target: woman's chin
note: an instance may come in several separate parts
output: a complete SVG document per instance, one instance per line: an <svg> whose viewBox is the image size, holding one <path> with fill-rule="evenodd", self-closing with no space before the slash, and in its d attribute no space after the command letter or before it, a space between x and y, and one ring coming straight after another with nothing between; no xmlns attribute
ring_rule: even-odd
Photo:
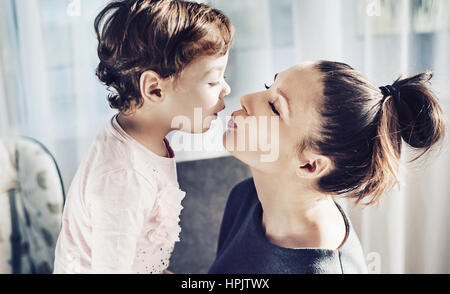
<svg viewBox="0 0 450 294"><path fill-rule="evenodd" d="M258 170L262 172L272 173L277 166L275 162L270 161L266 162L263 160L261 160L262 153L260 152L244 150L236 149L234 142L235 138L233 133L233 129L226 131L223 135L223 146L232 156L240 161L244 164L248 165L252 170Z"/></svg>
<svg viewBox="0 0 450 294"><path fill-rule="evenodd" d="M225 133L223 135L223 145L224 147L231 155L245 164L251 166L252 164L251 160L249 160L250 155L248 151L244 150L237 150L235 142L234 129L227 129Z"/></svg>
<svg viewBox="0 0 450 294"><path fill-rule="evenodd" d="M226 128L228 129L224 132L223 137L222 143L224 147L229 153L233 154L235 150L235 143L234 145L235 139L235 134L234 129Z"/></svg>
<svg viewBox="0 0 450 294"><path fill-rule="evenodd" d="M232 153L227 147L227 138L229 130L228 129L223 133L222 142L223 146L228 152Z"/></svg>

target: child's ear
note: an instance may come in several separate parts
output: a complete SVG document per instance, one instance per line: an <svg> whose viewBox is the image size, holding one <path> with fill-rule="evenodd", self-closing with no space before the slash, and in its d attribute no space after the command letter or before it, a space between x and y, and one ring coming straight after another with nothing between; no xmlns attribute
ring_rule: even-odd
<svg viewBox="0 0 450 294"><path fill-rule="evenodd" d="M140 81L140 88L141 96L146 99L152 103L160 104L164 99L163 92L161 88L161 77L156 72L149 70L141 74Z"/></svg>

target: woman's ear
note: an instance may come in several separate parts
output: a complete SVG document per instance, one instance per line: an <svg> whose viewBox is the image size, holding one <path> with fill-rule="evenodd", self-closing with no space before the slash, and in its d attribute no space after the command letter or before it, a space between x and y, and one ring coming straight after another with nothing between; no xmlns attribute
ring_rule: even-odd
<svg viewBox="0 0 450 294"><path fill-rule="evenodd" d="M162 102L164 98L163 92L161 86L161 77L156 72L149 70L141 74L140 81L140 88L141 96L148 101L152 103L158 104Z"/></svg>
<svg viewBox="0 0 450 294"><path fill-rule="evenodd" d="M332 165L331 161L329 157L309 152L303 156L298 162L296 172L297 176L306 179L310 179L319 178L323 176L330 170Z"/></svg>

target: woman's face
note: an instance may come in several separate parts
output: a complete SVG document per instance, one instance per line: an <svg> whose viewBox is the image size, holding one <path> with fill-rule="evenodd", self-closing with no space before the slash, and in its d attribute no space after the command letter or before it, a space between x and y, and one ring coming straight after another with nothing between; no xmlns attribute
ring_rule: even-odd
<svg viewBox="0 0 450 294"><path fill-rule="evenodd" d="M316 110L317 101L322 97L323 90L320 73L314 67L315 63L310 62L297 65L276 75L274 82L266 91L245 95L241 99L242 109L234 112L228 128L223 137L224 146L235 157L252 167L265 172L274 173L285 172L290 170L294 171L298 162L292 159L298 158L297 149L299 143L312 132L317 131L319 126L318 114Z"/></svg>

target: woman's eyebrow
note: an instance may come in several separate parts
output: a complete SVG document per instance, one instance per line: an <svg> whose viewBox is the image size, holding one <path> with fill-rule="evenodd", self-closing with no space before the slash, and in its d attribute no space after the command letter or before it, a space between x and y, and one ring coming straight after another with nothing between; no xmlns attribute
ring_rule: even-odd
<svg viewBox="0 0 450 294"><path fill-rule="evenodd" d="M277 92L286 102L289 113L291 113L291 111L289 99L287 95L279 88L277 88Z"/></svg>
<svg viewBox="0 0 450 294"><path fill-rule="evenodd" d="M277 92L286 102L287 107L288 111L287 117L288 116L289 118L291 111L291 109L289 99L287 95L279 88L277 88ZM276 73L274 77L274 82L275 82L279 74L280 73Z"/></svg>

